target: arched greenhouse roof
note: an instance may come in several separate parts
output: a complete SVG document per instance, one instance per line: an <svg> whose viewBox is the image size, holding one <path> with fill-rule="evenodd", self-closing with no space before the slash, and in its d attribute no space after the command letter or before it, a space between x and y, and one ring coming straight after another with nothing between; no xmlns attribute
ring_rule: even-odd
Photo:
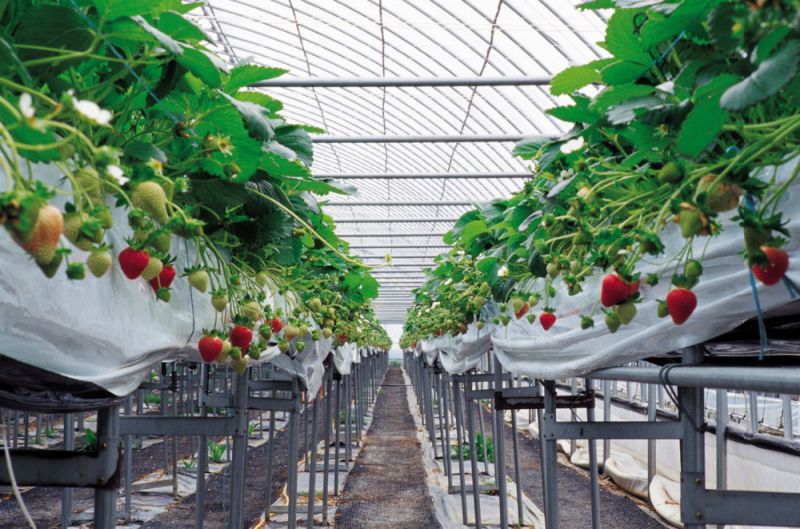
<svg viewBox="0 0 800 529"><path fill-rule="evenodd" d="M422 268L445 249L441 237L472 202L503 197L520 188L528 170L525 162L512 156L512 147L519 137L562 134L568 126L544 112L560 102L547 89L550 77L571 64L580 64L605 56L598 44L606 28L602 12L578 9L579 0L500 0L493 2L465 0L209 0L203 8L202 25L216 41L216 51L232 64L245 62L286 69L289 73L254 88L287 103L283 113L292 120L326 130L315 139L314 175L344 180L357 186L358 194L332 199L326 207L355 253L369 264L379 264L391 254L394 267L374 272L383 287L375 309L383 322L402 322L410 300L409 291L422 282Z"/></svg>

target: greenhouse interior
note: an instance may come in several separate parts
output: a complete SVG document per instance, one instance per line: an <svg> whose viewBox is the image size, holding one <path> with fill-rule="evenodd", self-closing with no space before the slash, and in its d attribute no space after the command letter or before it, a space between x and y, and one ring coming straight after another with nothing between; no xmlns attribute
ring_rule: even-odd
<svg viewBox="0 0 800 529"><path fill-rule="evenodd" d="M316 529L611 529L800 527L800 24L799 0L0 0L0 521L0 529Z"/></svg>

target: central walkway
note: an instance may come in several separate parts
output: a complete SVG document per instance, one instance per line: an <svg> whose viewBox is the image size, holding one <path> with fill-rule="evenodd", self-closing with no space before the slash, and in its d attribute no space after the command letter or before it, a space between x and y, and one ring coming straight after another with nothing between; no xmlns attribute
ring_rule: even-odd
<svg viewBox="0 0 800 529"><path fill-rule="evenodd" d="M372 422L364 441L364 445L346 481L336 515L336 527L340 529L434 529L441 528L433 512L433 505L426 486L421 447L416 436L416 428L408 406L405 384L401 368L391 367L388 371L375 405Z"/></svg>

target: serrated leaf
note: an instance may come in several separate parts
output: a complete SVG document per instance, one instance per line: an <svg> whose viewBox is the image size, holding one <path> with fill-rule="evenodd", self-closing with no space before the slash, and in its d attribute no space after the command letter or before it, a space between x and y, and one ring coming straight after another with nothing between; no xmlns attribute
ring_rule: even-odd
<svg viewBox="0 0 800 529"><path fill-rule="evenodd" d="M481 219L477 219L472 221L465 225L461 234L461 239L464 243L467 246L471 245L475 238L488 231L488 227L485 221Z"/></svg>
<svg viewBox="0 0 800 529"><path fill-rule="evenodd" d="M752 59L755 64L759 64L768 58L777 45L788 35L791 30L791 28L785 25L783 25L774 29L762 38L756 46L754 50Z"/></svg>
<svg viewBox="0 0 800 529"><path fill-rule="evenodd" d="M208 86L214 88L218 87L222 81L220 72L213 61L206 54L206 52L185 46L183 52L178 58L178 63L191 72L200 79Z"/></svg>
<svg viewBox="0 0 800 529"><path fill-rule="evenodd" d="M264 171L271 176L276 177L286 176L287 177L297 177L310 176L310 172L306 166L299 162L290 160L276 153L264 151L260 156L259 167Z"/></svg>
<svg viewBox="0 0 800 529"><path fill-rule="evenodd" d="M594 124L599 119L600 115L590 110L589 109L589 98L576 98L576 105L556 107L549 109L546 112L560 120L569 122Z"/></svg>
<svg viewBox="0 0 800 529"><path fill-rule="evenodd" d="M627 61L615 61L604 68L601 72L601 76L604 83L608 85L621 85L634 82L640 78L647 70L647 66L638 63Z"/></svg>
<svg viewBox="0 0 800 529"><path fill-rule="evenodd" d="M589 106L590 109L596 110L601 112L613 106L632 99L650 95L655 91L655 87L648 85L628 84L609 87L595 97L593 102Z"/></svg>
<svg viewBox="0 0 800 529"><path fill-rule="evenodd" d="M645 65L650 63L652 59L643 46L636 34L635 20L640 11L629 9L621 9L614 12L614 14L609 18L604 43L605 48L617 58L628 61Z"/></svg>
<svg viewBox="0 0 800 529"><path fill-rule="evenodd" d="M147 161L151 159L154 159L164 163L168 161L165 153L159 148L152 143L140 141L135 141L126 145L124 151L125 155L140 161Z"/></svg>
<svg viewBox="0 0 800 529"><path fill-rule="evenodd" d="M119 18L140 15L149 15L159 9L161 4L161 0L92 0L101 16L107 21L112 21Z"/></svg>
<svg viewBox="0 0 800 529"><path fill-rule="evenodd" d="M149 24L142 16L131 17L141 28L155 38L161 46L174 55L178 56L183 53L183 49L180 43L168 35Z"/></svg>
<svg viewBox="0 0 800 529"><path fill-rule="evenodd" d="M237 92L234 96L237 100L251 102L259 105L265 108L271 117L284 108L282 102L263 93L254 91Z"/></svg>
<svg viewBox="0 0 800 529"><path fill-rule="evenodd" d="M178 13L170 11L160 13L157 28L161 31L175 39L183 41L212 41L213 39L199 27Z"/></svg>
<svg viewBox="0 0 800 529"><path fill-rule="evenodd" d="M776 93L796 75L800 53L800 40L791 40L777 52L760 64L756 70L743 80L727 89L720 101L723 108L730 110L740 110L765 99Z"/></svg>
<svg viewBox="0 0 800 529"><path fill-rule="evenodd" d="M592 83L597 83L601 81L600 73L594 68L589 65L584 65L580 66L573 66L561 71L551 79L550 90L553 95L561 95L570 93Z"/></svg>
<svg viewBox="0 0 800 529"><path fill-rule="evenodd" d="M275 78L287 73L287 70L279 68L272 68L249 64L234 67L230 73L230 77L224 86L224 90L228 93L232 93L240 88L249 86L257 82Z"/></svg>
<svg viewBox="0 0 800 529"><path fill-rule="evenodd" d="M233 105L240 114L249 132L255 137L265 142L273 140L275 134L271 123L265 115L265 109L259 105L245 101L239 101L226 94L223 94L228 101Z"/></svg>
<svg viewBox="0 0 800 529"><path fill-rule="evenodd" d="M534 137L524 138L516 143L512 151L512 156L517 156L523 159L531 159L537 156L542 148L542 147L551 142L550 138L546 136L532 136Z"/></svg>
<svg viewBox="0 0 800 529"><path fill-rule="evenodd" d="M57 55L49 51L36 49L20 49L19 45L29 45L73 51L84 51L90 46L93 40L93 35L77 12L70 8L54 5L45 5L29 7L22 17L14 33L13 38L17 47L19 58L22 62L51 57ZM42 65L33 69L47 69L52 73L57 73L66 69L77 62L71 60Z"/></svg>
<svg viewBox="0 0 800 529"><path fill-rule="evenodd" d="M626 124L636 118L640 110L650 110L665 106L665 104L663 100L655 96L645 96L632 98L612 106L607 110L606 115L607 119L614 125Z"/></svg>
<svg viewBox="0 0 800 529"><path fill-rule="evenodd" d="M683 123L677 141L677 147L680 152L689 156L698 156L717 135L728 118L728 113L720 107L718 99L709 98L703 100L694 106Z"/></svg>
<svg viewBox="0 0 800 529"><path fill-rule="evenodd" d="M313 147L310 135L301 127L294 125L283 125L275 128L275 141L288 148L296 154L298 159L305 163L307 166L311 166L313 162Z"/></svg>
<svg viewBox="0 0 800 529"><path fill-rule="evenodd" d="M640 33L642 45L648 47L674 38L691 26L705 19L708 13L721 0L695 0L693 1L679 3L673 12L668 16L659 15L652 12Z"/></svg>

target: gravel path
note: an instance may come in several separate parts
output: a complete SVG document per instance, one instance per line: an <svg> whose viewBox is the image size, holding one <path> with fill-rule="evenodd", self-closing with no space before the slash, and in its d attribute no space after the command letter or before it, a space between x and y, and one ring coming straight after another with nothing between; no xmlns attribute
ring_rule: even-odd
<svg viewBox="0 0 800 529"><path fill-rule="evenodd" d="M346 481L336 515L336 527L340 529L437 529L441 527L434 515L432 502L427 489L420 445L416 437L416 428L408 406L402 371L397 367L391 367L388 372L374 408L372 423L364 440L364 445Z"/></svg>

